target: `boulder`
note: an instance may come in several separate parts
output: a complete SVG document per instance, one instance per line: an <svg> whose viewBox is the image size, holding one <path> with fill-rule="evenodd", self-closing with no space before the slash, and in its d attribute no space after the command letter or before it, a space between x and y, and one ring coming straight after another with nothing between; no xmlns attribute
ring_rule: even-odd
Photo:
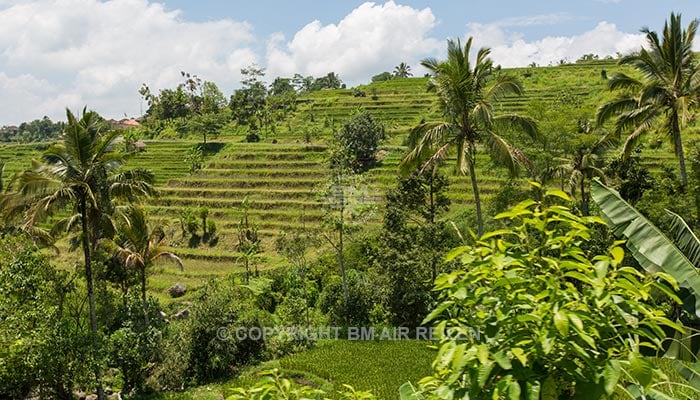
<svg viewBox="0 0 700 400"><path fill-rule="evenodd" d="M185 308L178 311L173 315L173 318L178 319L184 319L188 318L189 314L190 313L189 308Z"/></svg>
<svg viewBox="0 0 700 400"><path fill-rule="evenodd" d="M184 295L186 292L186 288L184 284L178 281L175 285L171 286L168 290L169 295L174 298L180 297Z"/></svg>

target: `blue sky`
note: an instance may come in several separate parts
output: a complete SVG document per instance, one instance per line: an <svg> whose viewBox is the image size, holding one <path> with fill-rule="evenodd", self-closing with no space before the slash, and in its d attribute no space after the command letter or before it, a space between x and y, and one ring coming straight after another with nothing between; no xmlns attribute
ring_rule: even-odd
<svg viewBox="0 0 700 400"><path fill-rule="evenodd" d="M202 0L0 0L0 126L47 116L62 120L66 108L79 109L86 105L109 118L140 115L144 107L137 90L144 82L154 90L175 86L181 80L179 71L187 71L218 84L227 97L239 86L240 69L253 63L266 67L268 80L297 73L319 76L334 70L350 86L368 82L372 75L391 69L400 62L408 62L416 74L422 73L418 64L422 58L443 56L446 38L474 36L476 46L491 46L493 61L507 67L535 63L545 65L564 59L574 61L582 54L614 55L639 48L644 39L639 31L644 25L659 31L672 10L683 14L684 26L693 18L700 17L700 0L689 0L469 1L439 1L399 0L369 3L349 0L246 1Z"/></svg>
<svg viewBox="0 0 700 400"><path fill-rule="evenodd" d="M591 28L601 21L614 22L622 31L635 32L645 25L655 29L660 29L664 21L657 16L666 16L673 10L689 17L700 16L700 3L694 0L617 0L541 1L526 0L504 1L427 1L405 0L397 3L421 9L429 7L439 20L434 32L438 38L448 38L461 34L467 22L489 23L508 18L555 14L568 15L571 19L563 23L539 24L522 29L528 40L551 35L569 35L582 32ZM324 1L315 0L275 1L271 0L243 1L210 0L206 1L178 0L166 0L162 1L168 9L182 9L185 19L202 22L219 19L223 16L251 22L257 33L265 36L278 31L291 35L316 18L325 24L336 23L365 1L336 0Z"/></svg>

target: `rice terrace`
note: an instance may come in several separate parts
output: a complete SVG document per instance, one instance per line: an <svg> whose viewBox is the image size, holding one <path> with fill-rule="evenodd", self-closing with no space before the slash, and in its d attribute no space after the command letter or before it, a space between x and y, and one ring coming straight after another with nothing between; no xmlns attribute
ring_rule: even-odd
<svg viewBox="0 0 700 400"><path fill-rule="evenodd" d="M2 106L0 110L0 399L339 399L372 400L493 399L700 399L700 65L699 6L689 2L597 1L586 4L457 4L453 2L262 2L258 4L137 0L0 1ZM32 21L32 30L17 21Z"/></svg>

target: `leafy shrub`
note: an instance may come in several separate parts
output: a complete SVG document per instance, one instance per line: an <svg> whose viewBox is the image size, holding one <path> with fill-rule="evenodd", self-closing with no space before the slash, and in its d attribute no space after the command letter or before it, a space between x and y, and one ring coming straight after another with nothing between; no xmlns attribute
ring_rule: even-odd
<svg viewBox="0 0 700 400"><path fill-rule="evenodd" d="M187 153L184 159L184 162L189 165L189 169L190 175L200 170L203 166L204 156L203 151L201 146L195 145L190 148Z"/></svg>
<svg viewBox="0 0 700 400"><path fill-rule="evenodd" d="M154 327L149 327L144 330L139 330L127 325L115 331L110 335L109 344L110 364L115 366L120 370L124 384L122 390L125 394L134 391L142 391L151 370L157 360L154 356L158 353L161 335L159 330Z"/></svg>
<svg viewBox="0 0 700 400"><path fill-rule="evenodd" d="M347 309L349 314L346 316L341 277L337 275L332 275L325 284L325 286L319 297L318 306L320 310L328 315L329 323L337 326L345 324L347 318L347 322L349 326L363 326L370 322L370 315L374 305L375 291L373 286L363 273L353 269L347 270L348 301Z"/></svg>
<svg viewBox="0 0 700 400"><path fill-rule="evenodd" d="M206 228L206 232L207 238L211 239L215 237L216 237L217 228L216 224L214 220L208 220L207 223Z"/></svg>
<svg viewBox="0 0 700 400"><path fill-rule="evenodd" d="M344 168L351 168L357 171L365 169L370 166L375 162L375 156L379 144L385 137L385 131L383 126L366 111L362 111L355 114L351 119L344 123L343 127L335 134L335 143L337 147L334 152L333 159L333 165Z"/></svg>
<svg viewBox="0 0 700 400"><path fill-rule="evenodd" d="M107 348L109 365L120 370L123 383L122 391L126 393L143 391L147 389L146 381L161 358L161 350L163 333L165 328L165 323L159 314L160 306L157 300L152 297L148 299L147 306L149 324L145 325L143 307L139 294L132 290L118 309L116 313L115 324L109 337Z"/></svg>
<svg viewBox="0 0 700 400"><path fill-rule="evenodd" d="M588 258L581 246L590 240L592 225L604 223L597 217L578 217L562 206L551 206L526 200L496 218L511 220L513 227L485 234L475 245L456 248L447 257L462 262L464 269L442 276L435 282L442 301L428 317L444 335L439 353L434 363L434 375L421 381L422 389L429 398L552 398L597 399L610 397L617 387L628 383L646 393L661 376L639 352L644 347L659 348L665 335L662 327L679 328L652 305L652 292L659 291L678 299L664 281L674 284L673 278L661 273L647 275L621 264L625 254L619 242L614 243L608 253ZM549 202L558 197L570 200L563 192L547 192L544 201Z"/></svg>
<svg viewBox="0 0 700 400"><path fill-rule="evenodd" d="M227 397L227 400L257 400L280 399L297 400L326 399L328 394L325 390L315 389L309 386L297 385L290 380L282 377L278 370L274 369L275 370L265 371L260 374L261 378L249 388L234 388L231 396ZM376 400L376 397L369 392L357 391L349 385L343 385L345 391L337 393L341 396L336 398L343 400Z"/></svg>
<svg viewBox="0 0 700 400"><path fill-rule="evenodd" d="M352 94L355 97L366 97L366 92L358 88L354 88Z"/></svg>
<svg viewBox="0 0 700 400"><path fill-rule="evenodd" d="M263 352L265 344L264 340L238 339L234 333L237 328L266 327L273 326L270 314L259 309L255 305L254 295L249 289L236 286L229 280L217 280L209 283L202 291L196 302L192 305L189 318L185 322L185 333L188 338L187 347L183 348L189 355L189 370L193 379L198 382L206 382L218 378L230 376L236 367L240 367L258 358ZM227 332L224 336L223 329Z"/></svg>
<svg viewBox="0 0 700 400"><path fill-rule="evenodd" d="M21 237L5 236L0 238L0 322L0 398L24 398L33 388L41 398L71 398L74 386L86 384L93 361L90 337L85 329L81 329L75 318L85 318L83 297L78 295L67 273L54 269L30 242Z"/></svg>
<svg viewBox="0 0 700 400"><path fill-rule="evenodd" d="M255 143L260 141L260 139L259 135L255 132L251 132L246 135L246 142L251 143Z"/></svg>

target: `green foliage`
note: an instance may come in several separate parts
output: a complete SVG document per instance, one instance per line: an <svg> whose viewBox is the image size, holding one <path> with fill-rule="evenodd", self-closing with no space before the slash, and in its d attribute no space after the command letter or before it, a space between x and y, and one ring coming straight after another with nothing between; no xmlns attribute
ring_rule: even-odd
<svg viewBox="0 0 700 400"><path fill-rule="evenodd" d="M602 216L617 237L623 237L627 239L626 245L640 265L650 273L661 271L676 280L683 290L682 295L684 309L692 315L700 317L700 273L695 266L674 242L665 235L636 209L624 201L617 192L603 185L597 180L592 182L591 189L593 197L599 207ZM688 230L687 240L697 241L692 232Z"/></svg>
<svg viewBox="0 0 700 400"><path fill-rule="evenodd" d="M523 132L532 137L537 137L537 127L532 119L514 114L494 115L494 105L507 94L521 95L524 89L516 78L502 74L493 75L493 62L489 57L490 49L484 47L478 51L475 65L471 64L472 37L462 46L461 41L448 40L448 59L442 62L432 58L423 60L421 65L428 69L432 75L427 90L437 93L439 106L444 120L422 123L411 130L408 141L408 152L402 162L402 170L407 173L420 166L422 170L441 165L452 152L456 153L456 171L463 175L469 172L475 202L478 234L483 234L483 217L476 173L476 162L477 142L484 143L495 163L508 169L512 174L516 174L521 166L529 163L523 152L513 146L500 133L514 130Z"/></svg>
<svg viewBox="0 0 700 400"><path fill-rule="evenodd" d="M325 280L323 290L320 295L318 301L318 308L328 316L330 325L337 326L348 324L348 326L365 326L370 322L370 318L373 307L376 302L376 291L374 286L365 273L352 269L346 270L347 297L347 305L344 298L344 290L341 276L336 275L332 275Z"/></svg>
<svg viewBox="0 0 700 400"><path fill-rule="evenodd" d="M311 89L312 90L339 89L345 86L338 76L335 72L330 72L327 75L317 78L312 82Z"/></svg>
<svg viewBox="0 0 700 400"><path fill-rule="evenodd" d="M379 82L391 80L394 77L390 72L386 71L379 74L372 76L371 81L372 82Z"/></svg>
<svg viewBox="0 0 700 400"><path fill-rule="evenodd" d="M278 370L269 370L260 373L261 378L250 388L234 388L231 396L227 397L227 400L268 400L279 399L298 400L327 399L327 393L322 390L313 388L309 386L301 386L297 385L290 380L283 377ZM337 398L344 400L376 400L377 398L369 392L357 391L350 386L344 384L344 389Z"/></svg>
<svg viewBox="0 0 700 400"><path fill-rule="evenodd" d="M157 364L161 359L161 349L163 342L163 335L165 328L165 324L158 314L160 307L157 301L151 298L147 305L146 311L149 315L149 324L145 324L143 316L144 309L140 299L135 295L129 295L117 311L116 325L108 338L106 347L109 365L119 369L123 383L122 393L142 392L147 390L146 382Z"/></svg>
<svg viewBox="0 0 700 400"><path fill-rule="evenodd" d="M48 398L71 398L74 385L85 384L92 364L89 335L80 328L75 317L86 318L76 308L73 300L77 297L71 277L65 272L57 270L24 237L2 236L0 240L0 325L0 397L13 398L22 398L35 388L40 396Z"/></svg>
<svg viewBox="0 0 700 400"><path fill-rule="evenodd" d="M189 165L189 169L190 175L198 171L203 167L204 157L202 147L198 145L193 145L189 150L184 158L184 162Z"/></svg>
<svg viewBox="0 0 700 400"><path fill-rule="evenodd" d="M400 64L395 67L393 74L394 77L399 78L407 78L413 75L410 71L410 66L404 62L401 62Z"/></svg>
<svg viewBox="0 0 700 400"><path fill-rule="evenodd" d="M448 209L451 201L447 198L448 184L447 178L436 170L421 175L416 172L405 178L399 177L396 188L388 192L383 228L378 235L373 257L386 288L385 305L390 315L390 322L395 326L415 327L420 325L432 306L433 298L431 294L432 284L442 265L442 257L449 248L456 244L445 221L440 219Z"/></svg>
<svg viewBox="0 0 700 400"><path fill-rule="evenodd" d="M606 175L614 179L617 184L617 189L623 199L634 205L640 200L646 191L657 187L655 180L647 168L642 165L639 153L626 159L620 158L616 158L612 160L606 169Z"/></svg>
<svg viewBox="0 0 700 400"><path fill-rule="evenodd" d="M0 141L5 142L9 142L13 141L22 143L33 142L40 142L56 140L60 135L64 127L64 123L60 121L53 123L49 117L45 116L41 119L37 119L30 122L24 122L14 129L7 127L0 128Z"/></svg>
<svg viewBox="0 0 700 400"><path fill-rule="evenodd" d="M700 66L692 48L699 21L695 18L684 30L681 21L681 15L672 12L669 19L665 23L661 37L656 33L644 27L646 46L635 52L620 59L618 64L631 66L642 75L642 79L623 73L614 74L608 81L608 87L618 92L617 98L602 105L598 110L597 119L599 125L614 118L615 132L628 135L623 147L623 155L628 156L636 147L643 136L650 131L658 131L668 138L678 159L681 183L684 187L688 184L682 140L682 128L691 118L697 104L695 95L698 89L697 75L700 70Z"/></svg>
<svg viewBox="0 0 700 400"><path fill-rule="evenodd" d="M258 126L262 125L261 117L265 107L267 95L267 89L264 82L261 80L265 74L265 70L255 65L251 65L241 70L242 80L242 88L235 91L231 97L229 103L229 107L233 113L233 117L240 125Z"/></svg>
<svg viewBox="0 0 700 400"><path fill-rule="evenodd" d="M662 328L680 329L653 304L652 293L661 291L675 297L665 281L675 286L674 278L662 273L644 274L623 264L624 250L615 242L607 254L589 255L581 248L591 239L592 225L604 223L596 217L578 217L562 206L549 205L558 198L569 201L564 192L546 192L543 203L525 201L496 218L512 220L512 227L485 234L475 245L456 248L447 256L464 264L465 268L442 276L435 282L442 301L427 319L436 322L438 331L444 332L440 349L434 364L434 375L421 381L421 386L428 398L510 399L531 398L553 398L592 399L609 398L619 385L630 384L643 392L650 391L654 383L664 378L640 352L644 347L659 348L665 333Z"/></svg>
<svg viewBox="0 0 700 400"><path fill-rule="evenodd" d="M356 171L362 171L373 165L376 161L375 157L379 143L386 138L384 128L368 111L361 111L356 114L348 121L344 123L343 127L339 130L334 139L336 147L332 156L332 163L342 168L351 168Z"/></svg>
<svg viewBox="0 0 700 400"><path fill-rule="evenodd" d="M188 355L189 365L186 373L197 382L205 382L232 375L235 367L240 367L259 358L264 351L265 340L254 340L248 337L241 340L236 336L236 328L268 327L273 326L270 314L257 308L254 294L247 288L234 285L230 279L222 281L212 281L200 291L195 303L190 307L190 316L184 323L184 340L180 349Z"/></svg>

